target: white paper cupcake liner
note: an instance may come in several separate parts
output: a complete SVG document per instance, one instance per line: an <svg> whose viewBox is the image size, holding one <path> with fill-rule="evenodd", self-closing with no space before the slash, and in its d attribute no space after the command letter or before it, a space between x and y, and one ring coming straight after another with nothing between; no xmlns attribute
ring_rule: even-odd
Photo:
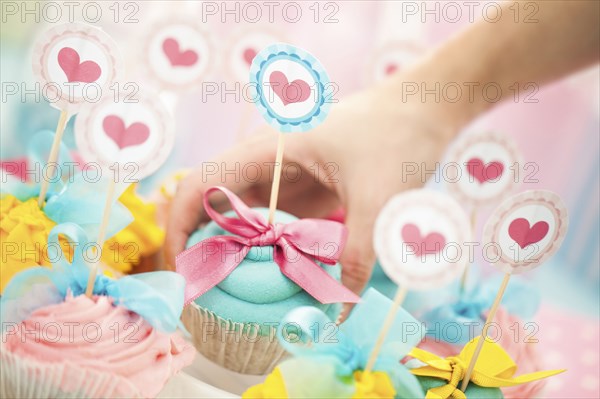
<svg viewBox="0 0 600 399"><path fill-rule="evenodd" d="M221 366L237 373L255 375L265 375L271 372L278 363L288 354L279 344L274 332L268 336L259 336L258 325L240 323L224 319L192 302L192 303L184 308L182 315L182 321L186 328L192 335L192 341L197 350L204 356Z"/></svg>
<svg viewBox="0 0 600 399"><path fill-rule="evenodd" d="M0 398L25 398L29 399L72 398L140 398L141 394L137 388L126 379L111 373L102 372L67 362L53 363L47 363L16 355L0 347Z"/></svg>

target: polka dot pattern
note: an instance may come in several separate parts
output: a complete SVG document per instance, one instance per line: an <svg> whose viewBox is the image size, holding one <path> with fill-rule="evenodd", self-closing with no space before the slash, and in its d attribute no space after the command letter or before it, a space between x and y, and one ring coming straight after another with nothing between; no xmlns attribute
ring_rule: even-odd
<svg viewBox="0 0 600 399"><path fill-rule="evenodd" d="M600 398L600 333L599 320L570 314L544 306L536 318L539 328L537 335L543 349L543 364L545 369L567 369L567 371L549 379L544 390L538 398L551 399L567 398L596 399Z"/></svg>

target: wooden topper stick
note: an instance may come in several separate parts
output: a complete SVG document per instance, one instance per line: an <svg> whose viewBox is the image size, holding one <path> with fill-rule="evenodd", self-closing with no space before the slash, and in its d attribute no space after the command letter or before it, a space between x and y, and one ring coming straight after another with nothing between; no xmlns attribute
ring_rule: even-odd
<svg viewBox="0 0 600 399"><path fill-rule="evenodd" d="M460 291L461 295L464 292L466 285L471 265L470 261L466 266L461 279L460 286ZM477 216L477 207L474 206L471 211L471 219L470 217L471 229L474 237L476 236Z"/></svg>
<svg viewBox="0 0 600 399"><path fill-rule="evenodd" d="M96 261L90 266L91 268L86 289L86 296L91 297L93 292L94 284L98 269L98 261L99 263L102 252L102 248L104 244L106 236L106 231L107 229L113 202L113 197L115 192L116 184L115 180L111 178L108 188L106 200L101 223L99 229L97 244L100 252Z"/></svg>
<svg viewBox="0 0 600 399"><path fill-rule="evenodd" d="M63 134L67 123L69 118L67 110L62 110L59 119L56 129L55 134L52 145L47 164L49 168L55 168L55 164L59 156L59 152ZM38 206L42 209L45 199L48 190L49 182L47 179L42 178L41 183L40 191L38 199Z"/></svg>
<svg viewBox="0 0 600 399"><path fill-rule="evenodd" d="M269 206L269 212L268 223L271 224L273 223L276 209L277 205L280 182L281 176L283 155L284 151L285 139L285 133L280 132L278 138L278 143L276 157L276 163L274 171L273 181L271 190Z"/></svg>
<svg viewBox="0 0 600 399"><path fill-rule="evenodd" d="M503 296L510 279L511 275L510 273L506 273L500 287L496 297L485 322L480 339L478 342L462 382L460 390L464 392L467 387L483 345L487 336L487 331L494 318Z"/></svg>
<svg viewBox="0 0 600 399"><path fill-rule="evenodd" d="M394 299L393 304L388 313L385 320L381 331L378 337L372 352L369 358L366 366L364 370L364 374L370 373L372 371L378 356L380 352L386 337L393 323L398 309L404 300L408 292L407 285L398 288L398 289Z"/></svg>

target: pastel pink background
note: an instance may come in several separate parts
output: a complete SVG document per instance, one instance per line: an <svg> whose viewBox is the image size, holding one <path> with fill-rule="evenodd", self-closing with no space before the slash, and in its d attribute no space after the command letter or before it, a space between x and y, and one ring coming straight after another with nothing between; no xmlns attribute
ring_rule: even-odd
<svg viewBox="0 0 600 399"><path fill-rule="evenodd" d="M535 95L538 103L506 102L472 124L467 130L491 129L512 137L521 149L525 160L537 163L539 170L536 177L540 182L524 184L521 189L540 188L553 190L563 197L569 210L571 223L563 248L548 264L527 276L542 292L544 304L536 319L540 326L539 335L547 368L569 368L568 372L549 380L544 398L600 398L598 354L600 350L599 316L600 256L599 209L600 197L599 70L596 66L542 88ZM264 21L258 24L223 22L216 16L203 25L199 16L200 3L178 1L137 2L140 7L137 24L115 24L107 11L99 24L116 39L125 57L129 81L140 78L138 45L154 22L168 18L170 13L180 13L193 17L210 34L219 59L205 80L220 83L230 81L224 64L228 39L239 29L262 27L281 31L290 43L306 48L318 57L340 89L338 97L342 98L373 84L368 62L379 49L396 41L408 42L430 50L470 24L465 17L455 24L428 14L424 23L418 15L402 22L402 1L366 1L338 2L337 24L313 23L309 2L302 3L304 17L297 23L286 23L279 17L274 24ZM175 151L164 168L145 184L149 192L164 178L179 168L197 166L234 144L247 104L234 102L232 95L223 102L217 95L204 100L200 88L178 95L162 94L174 113L177 125ZM59 113L43 103L35 104L12 97L0 104L2 110L0 155L3 160L23 155L28 138L40 128L54 129ZM35 34L51 25L12 19L2 26L2 56L0 60L2 81L34 82L29 69L31 47ZM263 123L258 112L252 109L249 123L243 133L248 136ZM431 10L436 2L412 2L421 8L426 3ZM70 127L64 140L72 145ZM488 209L481 213L480 231ZM477 59L464 59L466 65Z"/></svg>

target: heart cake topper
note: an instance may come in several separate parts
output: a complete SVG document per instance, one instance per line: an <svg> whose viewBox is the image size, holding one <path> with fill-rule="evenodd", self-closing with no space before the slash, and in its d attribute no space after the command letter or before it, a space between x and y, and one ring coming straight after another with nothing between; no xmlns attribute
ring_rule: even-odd
<svg viewBox="0 0 600 399"><path fill-rule="evenodd" d="M375 223L374 246L379 260L385 273L398 285L407 287L412 290L425 290L437 288L450 282L461 274L468 260L468 252L464 244L471 241L471 231L467 216L458 203L451 197L443 193L422 189L406 191L395 196L384 206Z"/></svg>
<svg viewBox="0 0 600 399"><path fill-rule="evenodd" d="M244 28L237 30L228 42L226 50L226 67L232 81L239 82L245 84L248 80L249 71L253 61L257 54L263 49L272 44L285 41L284 35L280 32L274 29L269 29L253 27L251 28Z"/></svg>
<svg viewBox="0 0 600 399"><path fill-rule="evenodd" d="M94 61L89 60L81 63L79 54L75 49L68 47L64 47L59 52L57 57L59 65L65 74L69 83L75 82L92 83L96 81L101 75L102 71L99 65Z"/></svg>
<svg viewBox="0 0 600 399"><path fill-rule="evenodd" d="M506 273L514 274L521 273L536 268L555 253L561 245L567 231L568 219L566 207L560 198L552 192L543 190L532 190L515 195L507 199L495 210L485 226L483 237L486 258Z"/></svg>
<svg viewBox="0 0 600 399"><path fill-rule="evenodd" d="M176 18L161 23L149 30L150 33L142 47L142 58L146 73L151 80L162 89L174 91L185 90L192 88L200 84L208 73L213 57L213 48L206 33L199 28L198 23L184 18Z"/></svg>
<svg viewBox="0 0 600 399"><path fill-rule="evenodd" d="M82 107L75 125L75 135L77 146L84 160L88 162L96 162L107 168L113 168L117 162L117 167L123 169L129 180L139 180L149 175L159 168L169 155L174 143L174 137L171 117L160 100L154 95L139 93L132 99L130 94L120 93L117 101L111 96L102 100L97 104Z"/></svg>
<svg viewBox="0 0 600 399"><path fill-rule="evenodd" d="M368 74L367 80L371 82L380 82L396 72L404 70L416 62L425 52L423 46L414 41L397 41L387 44L378 49L372 56L367 68Z"/></svg>
<svg viewBox="0 0 600 399"><path fill-rule="evenodd" d="M146 142L150 135L150 131L147 125L142 122L135 122L126 127L122 118L116 115L109 115L103 118L103 129L105 133L117 146L121 150L122 150L128 147L133 147L141 145Z"/></svg>
<svg viewBox="0 0 600 399"><path fill-rule="evenodd" d="M477 206L493 203L502 199L511 194L517 186L519 175L514 172L515 168L520 168L521 156L515 143L507 136L492 132L466 134L455 143L449 153L444 175L444 180L450 192L462 202Z"/></svg>
<svg viewBox="0 0 600 399"><path fill-rule="evenodd" d="M112 93L110 88L117 80L121 74L122 62L118 48L112 38L101 30L92 26L80 23L71 23L54 27L43 33L37 40L33 51L32 62L33 70L38 80L42 85L42 92L49 102L58 108L71 114L75 113L82 104L96 102L105 95Z"/></svg>
<svg viewBox="0 0 600 399"><path fill-rule="evenodd" d="M281 132L303 132L313 128L325 120L333 98L334 89L324 69L314 56L302 49L286 44L278 43L265 48L254 57L250 71L250 80L255 90L255 103L268 123Z"/></svg>
<svg viewBox="0 0 600 399"><path fill-rule="evenodd" d="M164 40L162 45L163 51L165 55L168 59L172 67L182 66L183 67L192 67L198 62L199 58L198 53L193 50L185 50L180 49L180 44L176 39L168 37Z"/></svg>
<svg viewBox="0 0 600 399"><path fill-rule="evenodd" d="M428 254L435 254L440 252L444 249L446 242L445 236L437 232L432 232L422 237L419 227L412 223L407 223L402 228L401 239L409 246L416 256L421 257Z"/></svg>

